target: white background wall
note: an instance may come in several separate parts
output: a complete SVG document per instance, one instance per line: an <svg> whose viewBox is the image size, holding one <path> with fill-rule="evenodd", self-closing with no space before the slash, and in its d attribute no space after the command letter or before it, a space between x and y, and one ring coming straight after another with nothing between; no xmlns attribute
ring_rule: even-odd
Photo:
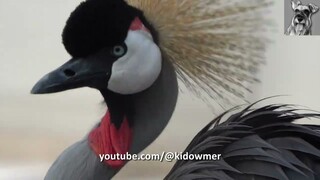
<svg viewBox="0 0 320 180"><path fill-rule="evenodd" d="M47 169L51 163L62 150L86 134L89 130L99 119L103 115L105 108L101 103L102 99L97 91L86 88L58 94L43 96L31 96L29 92L35 82L46 73L65 62L69 58L61 43L61 32L68 15L80 1L76 0L30 0L26 1L18 0L0 0L0 143L0 179L42 179ZM291 95L287 97L277 98L267 101L272 102L293 103L307 106L313 109L320 110L320 85L319 81L320 73L319 45L320 37L289 37L283 36L283 1L276 1L275 9L271 16L276 19L279 29L273 36L274 42L270 47L267 54L267 63L259 75L262 83L254 86L254 93L248 98L252 101L275 95ZM160 152L164 150L181 151L195 134L199 130L210 120L214 117L210 109L202 102L183 93L180 97L177 109L168 127L158 140L148 148L147 152ZM131 162L118 177L118 179L137 177L138 179L150 177L163 177L172 164L168 163L148 162Z"/></svg>

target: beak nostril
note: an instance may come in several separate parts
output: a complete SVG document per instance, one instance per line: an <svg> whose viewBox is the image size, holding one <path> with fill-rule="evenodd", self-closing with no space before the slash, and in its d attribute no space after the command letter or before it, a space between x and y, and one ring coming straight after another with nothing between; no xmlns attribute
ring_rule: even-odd
<svg viewBox="0 0 320 180"><path fill-rule="evenodd" d="M76 72L72 71L74 70L67 69L65 71L64 69L64 74L68 77L72 77L76 75Z"/></svg>

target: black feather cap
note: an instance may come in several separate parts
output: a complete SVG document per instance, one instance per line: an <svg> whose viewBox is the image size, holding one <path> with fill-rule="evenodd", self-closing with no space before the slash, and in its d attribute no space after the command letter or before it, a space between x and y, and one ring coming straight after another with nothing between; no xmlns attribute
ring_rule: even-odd
<svg viewBox="0 0 320 180"><path fill-rule="evenodd" d="M123 0L86 0L79 5L71 14L63 31L62 37L65 48L72 57L84 57L96 52L105 47L111 47L122 43L126 37L131 23L136 16L142 16L142 12L134 7L130 6Z"/></svg>

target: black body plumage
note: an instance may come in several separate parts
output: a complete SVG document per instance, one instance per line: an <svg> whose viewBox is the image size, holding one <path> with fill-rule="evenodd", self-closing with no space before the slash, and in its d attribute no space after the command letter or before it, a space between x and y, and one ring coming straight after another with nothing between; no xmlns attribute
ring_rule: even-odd
<svg viewBox="0 0 320 180"><path fill-rule="evenodd" d="M320 180L320 126L312 125L313 126L296 124L292 122L301 119L314 117L319 118L320 114L313 113L307 114L297 113L296 109L293 109L286 105L270 105L259 109L253 110L251 106L240 112L232 115L223 123L219 122L224 118L228 112L220 116L214 120L198 133L198 134L189 145L185 151L194 154L204 154L213 153L222 154L222 158L218 161L178 161L166 178L167 180L172 179L181 179L185 180L194 179L205 179L228 180L236 179L245 180L272 180L276 179L283 180Z"/></svg>

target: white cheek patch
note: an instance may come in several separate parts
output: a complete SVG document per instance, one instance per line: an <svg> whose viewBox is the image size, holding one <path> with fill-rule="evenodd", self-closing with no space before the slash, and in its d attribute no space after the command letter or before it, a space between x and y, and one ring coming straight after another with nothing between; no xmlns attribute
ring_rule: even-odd
<svg viewBox="0 0 320 180"><path fill-rule="evenodd" d="M147 32L141 30L135 31L129 30L125 43L127 46L127 54L120 58L113 64L112 71L110 79L108 83L108 89L114 92L121 94L133 94L138 93L145 90L151 86L156 80L161 72L162 60L161 52L158 46L154 42L151 35Z"/></svg>

